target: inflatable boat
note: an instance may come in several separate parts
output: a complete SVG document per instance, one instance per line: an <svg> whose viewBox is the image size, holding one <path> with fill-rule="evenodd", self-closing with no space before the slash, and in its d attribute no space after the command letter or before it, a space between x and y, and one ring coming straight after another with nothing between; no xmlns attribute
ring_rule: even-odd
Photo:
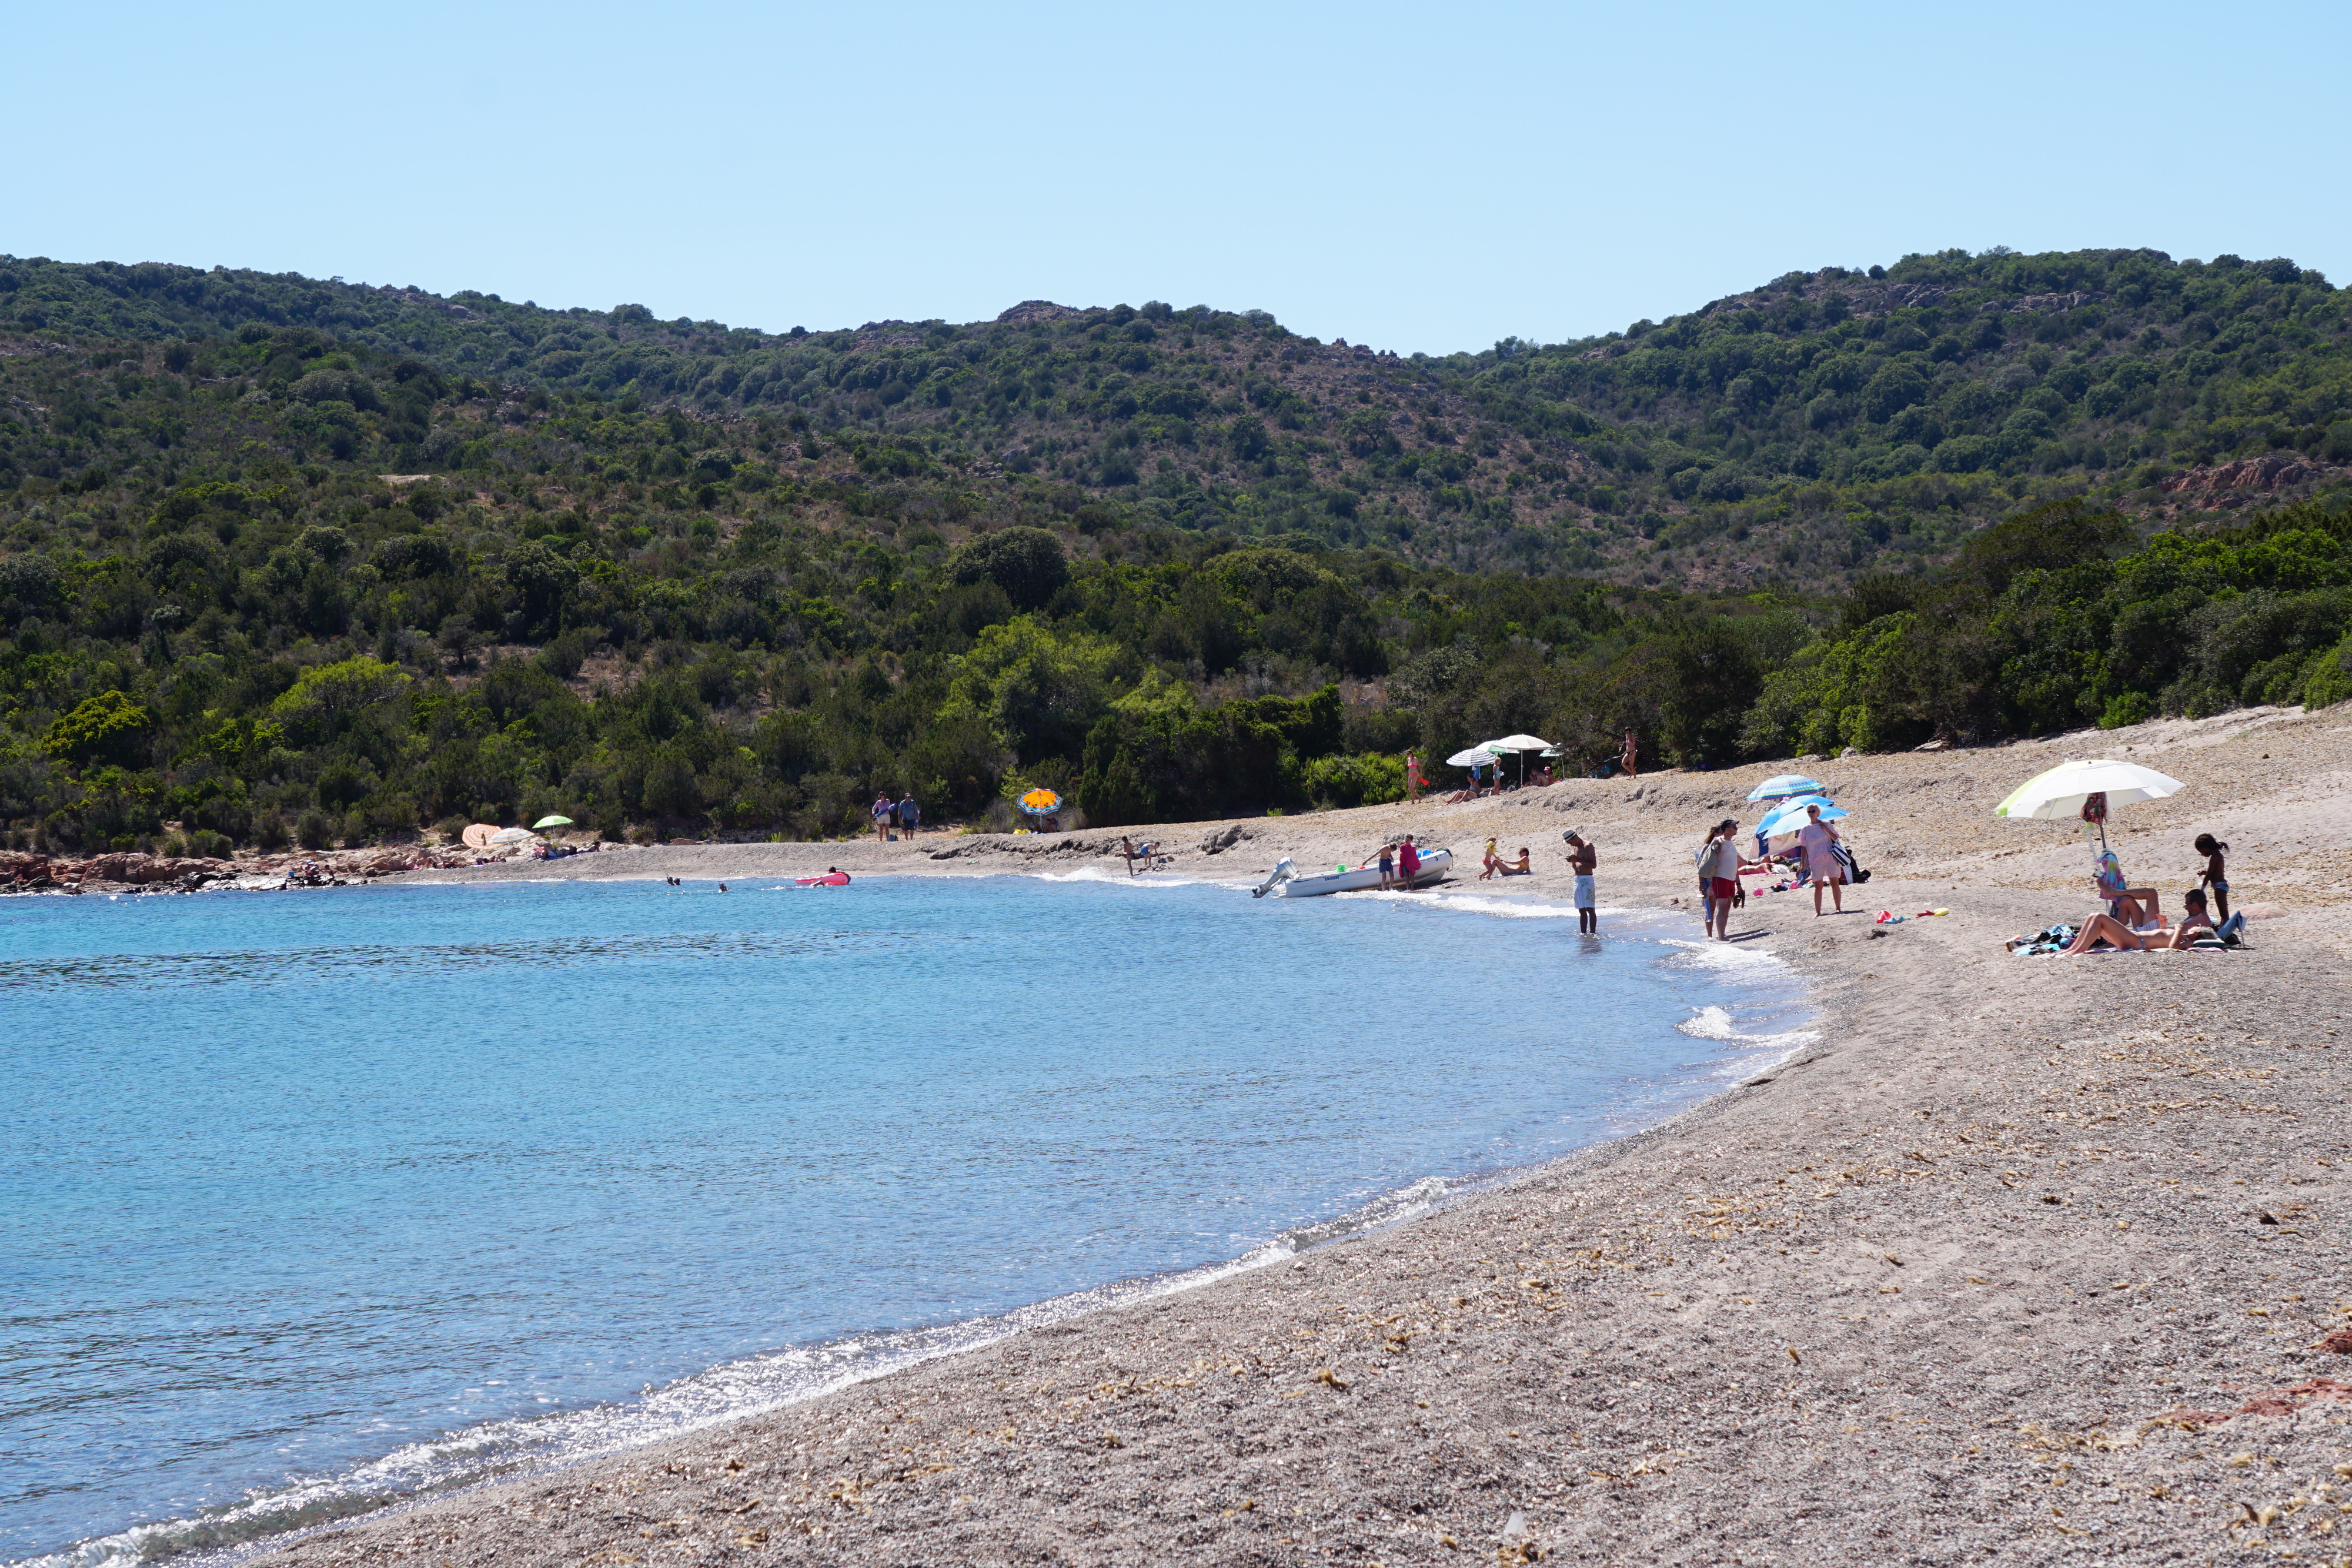
<svg viewBox="0 0 2352 1568"><path fill-rule="evenodd" d="M1252 891L1254 896L1305 897L1380 888L1381 879L1378 863L1317 875L1298 873L1290 858L1281 859L1266 881ZM1437 849L1423 852L1412 885L1421 886L1442 880L1453 861L1451 849ZM1402 876L1391 876L1391 885L1402 885Z"/></svg>

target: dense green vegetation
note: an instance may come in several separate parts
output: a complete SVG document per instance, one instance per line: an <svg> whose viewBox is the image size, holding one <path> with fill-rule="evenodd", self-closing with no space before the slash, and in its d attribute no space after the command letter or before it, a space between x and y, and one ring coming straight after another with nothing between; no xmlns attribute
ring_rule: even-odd
<svg viewBox="0 0 2352 1568"><path fill-rule="evenodd" d="M1030 474L1072 487L1134 521L1249 537L1288 533L1457 570L1574 570L1625 580L1748 590L1784 579L1828 589L1854 573L1940 561L1969 531L2025 507L2092 491L2144 513L2168 471L2284 448L2331 465L2352 460L2352 354L2345 294L2290 260L2178 262L2144 249L2021 256L1996 251L1907 256L1891 267L1795 274L1664 322L1554 346L1508 340L1482 353L1403 359L1296 336L1266 315L1159 305L1078 310L1031 301L986 324L884 321L851 330L773 334L708 321L657 320L641 305L595 312L244 272L0 258L0 328L68 341L199 340L290 327L480 383L676 407L711 418L768 416L821 434L854 431L895 444L904 468ZM477 470L504 455L385 407L314 419L313 443L373 444L380 466L401 472ZM71 419L49 450L23 455L20 472L55 480L151 456Z"/></svg>
<svg viewBox="0 0 2352 1568"><path fill-rule="evenodd" d="M2328 486L2352 445L2340 295L2287 263L2175 265L2149 253L1913 257L1879 276L1825 271L1592 342L1408 361L1297 338L1260 314L1023 307L998 323L774 336L620 310L582 313L217 271L0 262L0 831L55 847L369 842L459 820L571 815L601 830L814 837L856 830L874 790L916 791L931 816L1003 820L1007 795L1046 783L1105 824L1394 799L1406 746L1440 757L1483 736L1531 728L1590 762L1633 726L1650 754L1689 764L2005 735L2351 694L2352 518ZM2168 465L2280 450L2305 459L2305 498L2241 520L2189 511L2147 533Z"/></svg>

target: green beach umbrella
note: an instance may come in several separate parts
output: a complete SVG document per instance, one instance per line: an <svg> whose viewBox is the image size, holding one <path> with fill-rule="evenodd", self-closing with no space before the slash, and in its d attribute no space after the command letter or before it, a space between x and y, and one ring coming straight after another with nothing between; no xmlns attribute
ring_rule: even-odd
<svg viewBox="0 0 2352 1568"><path fill-rule="evenodd" d="M550 814L532 825L534 831L546 829L551 827L573 825L572 820L565 816Z"/></svg>

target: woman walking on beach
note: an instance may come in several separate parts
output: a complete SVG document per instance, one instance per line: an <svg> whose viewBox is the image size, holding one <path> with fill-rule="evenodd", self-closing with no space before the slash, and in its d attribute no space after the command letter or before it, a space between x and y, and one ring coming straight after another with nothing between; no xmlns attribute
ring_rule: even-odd
<svg viewBox="0 0 2352 1568"><path fill-rule="evenodd" d="M1621 767L1625 775L1630 778L1638 778L1638 750L1634 730L1629 727L1624 734L1621 757Z"/></svg>
<svg viewBox="0 0 2352 1568"><path fill-rule="evenodd" d="M1408 803L1417 801L1422 789L1426 787L1426 780L1423 774L1421 763L1415 751L1408 749L1403 756L1403 763Z"/></svg>
<svg viewBox="0 0 2352 1568"><path fill-rule="evenodd" d="M1835 913L1843 913L1842 893L1846 880L1844 866L1835 852L1841 836L1835 827L1822 821L1818 804L1807 806L1808 823L1799 833L1800 846L1805 860L1808 879L1812 888L1815 916L1822 916L1821 897L1824 883L1831 888Z"/></svg>
<svg viewBox="0 0 2352 1568"><path fill-rule="evenodd" d="M1727 921L1739 891L1738 878L1744 864L1737 840L1738 821L1727 818L1717 825L1699 852L1699 866L1705 888L1704 922L1710 926L1715 940L1727 940Z"/></svg>

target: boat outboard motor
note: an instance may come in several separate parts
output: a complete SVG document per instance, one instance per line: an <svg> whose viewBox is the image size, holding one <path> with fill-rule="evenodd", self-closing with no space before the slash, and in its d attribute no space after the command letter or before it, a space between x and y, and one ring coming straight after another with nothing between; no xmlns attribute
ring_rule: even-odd
<svg viewBox="0 0 2352 1568"><path fill-rule="evenodd" d="M1279 884L1293 878L1296 874L1292 860L1287 856L1280 859L1266 881L1253 890L1253 897L1262 897Z"/></svg>

